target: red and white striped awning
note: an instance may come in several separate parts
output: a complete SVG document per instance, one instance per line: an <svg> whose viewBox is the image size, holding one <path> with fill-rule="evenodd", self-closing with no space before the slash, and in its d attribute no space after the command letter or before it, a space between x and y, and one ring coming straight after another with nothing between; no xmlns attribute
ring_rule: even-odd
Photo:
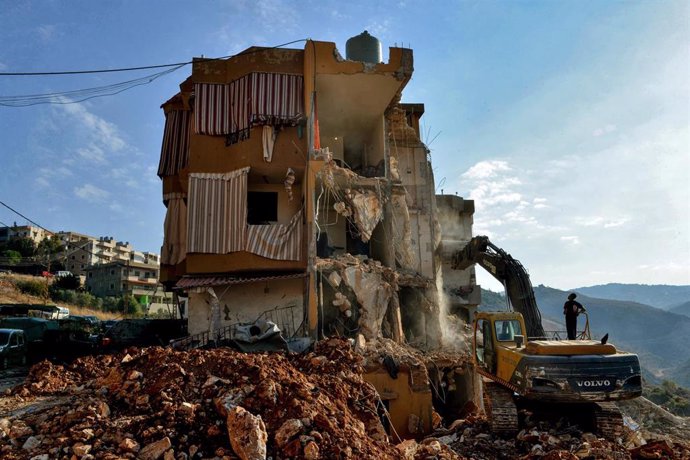
<svg viewBox="0 0 690 460"><path fill-rule="evenodd" d="M158 172L159 177L169 176L178 174L179 170L187 166L189 154L189 141L191 116L190 111L184 110L174 110L167 113L161 150Z"/></svg>
<svg viewBox="0 0 690 460"><path fill-rule="evenodd" d="M301 75L255 72L246 75L228 84L195 83L194 116L196 134L209 135L227 135L230 143L248 138L251 126L256 124L271 125L295 124L304 114L303 87L303 79Z"/></svg>
<svg viewBox="0 0 690 460"><path fill-rule="evenodd" d="M245 250L247 226L246 218L247 212L247 175L250 168L246 167L241 169L226 173L193 173L189 175L187 236L188 240L187 249L189 253L206 253L223 254Z"/></svg>

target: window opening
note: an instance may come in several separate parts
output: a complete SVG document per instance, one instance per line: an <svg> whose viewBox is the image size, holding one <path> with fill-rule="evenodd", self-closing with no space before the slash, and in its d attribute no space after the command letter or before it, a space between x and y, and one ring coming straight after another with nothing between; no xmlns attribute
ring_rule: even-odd
<svg viewBox="0 0 690 460"><path fill-rule="evenodd" d="M278 192L257 192L249 191L247 198L247 221L249 225L269 225L278 221L277 213L278 213Z"/></svg>

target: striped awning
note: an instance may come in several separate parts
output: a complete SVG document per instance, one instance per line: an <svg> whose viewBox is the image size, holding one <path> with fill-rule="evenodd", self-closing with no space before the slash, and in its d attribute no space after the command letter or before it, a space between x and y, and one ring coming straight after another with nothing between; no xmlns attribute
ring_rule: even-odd
<svg viewBox="0 0 690 460"><path fill-rule="evenodd" d="M187 203L187 253L200 253L223 254L240 251L246 251L269 259L299 261L302 257L303 212L301 208L287 224L257 225L247 225L247 176L250 168L246 167L232 172L222 174L212 173L190 173L189 178L189 185ZM180 199L176 205L181 206L185 203ZM174 203L172 199L169 203L169 210ZM171 245L170 258L174 259ZM171 222L175 215L170 214ZM166 234L173 233L166 230Z"/></svg>
<svg viewBox="0 0 690 460"><path fill-rule="evenodd" d="M175 288L187 289L192 288L222 286L238 284L244 284L258 282L262 282L278 280L303 278L308 275L305 273L297 273L293 274L279 275L256 277L241 277L226 275L200 276L186 276L177 281Z"/></svg>
<svg viewBox="0 0 690 460"><path fill-rule="evenodd" d="M208 173L193 173L189 176L187 233L188 237L188 252L195 253L207 253L224 254L243 250L246 244L247 214L247 175L250 168L246 167L229 173L220 174Z"/></svg>
<svg viewBox="0 0 690 460"><path fill-rule="evenodd" d="M161 150L158 172L159 177L175 175L183 168L187 166L189 154L189 141L191 116L189 110L174 110L167 113Z"/></svg>
<svg viewBox="0 0 690 460"><path fill-rule="evenodd" d="M294 124L304 115L303 88L303 77L299 75L256 72L246 75L228 84L195 83L194 113L195 133L207 135L227 135L227 143L234 143L248 138L251 126L255 124L268 124L273 125Z"/></svg>
<svg viewBox="0 0 690 460"><path fill-rule="evenodd" d="M160 263L163 265L176 265L186 258L187 238L187 207L185 203L184 196L180 193L171 193L169 194L164 194L164 201L168 203L164 223L164 240L161 249L161 256Z"/></svg>
<svg viewBox="0 0 690 460"><path fill-rule="evenodd" d="M298 261L301 259L302 237L302 217L303 213L301 209L291 220L288 224L256 225L249 225L247 233L247 242L246 251L271 259L278 260L289 260Z"/></svg>

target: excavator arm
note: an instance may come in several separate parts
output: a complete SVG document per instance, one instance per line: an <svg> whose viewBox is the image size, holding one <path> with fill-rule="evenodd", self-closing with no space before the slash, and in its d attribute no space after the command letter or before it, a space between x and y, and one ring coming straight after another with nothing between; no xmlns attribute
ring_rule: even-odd
<svg viewBox="0 0 690 460"><path fill-rule="evenodd" d="M453 254L452 263L452 269L463 270L474 264L478 264L504 285L509 300L514 310L522 314L527 330L528 337L533 338L546 337L541 321L541 315L536 302L533 289L527 272L520 262L498 247L491 243L487 236L476 236L462 249Z"/></svg>

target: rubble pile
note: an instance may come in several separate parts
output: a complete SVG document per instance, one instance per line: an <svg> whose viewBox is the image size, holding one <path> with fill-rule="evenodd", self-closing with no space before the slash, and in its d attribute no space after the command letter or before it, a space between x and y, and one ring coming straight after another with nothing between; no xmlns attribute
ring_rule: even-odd
<svg viewBox="0 0 690 460"><path fill-rule="evenodd" d="M377 415L378 395L361 377L361 357L355 353L347 340L331 339L317 344L314 351L306 355L244 354L228 349L198 350L182 352L162 348L132 349L120 355L83 358L66 367L43 362L34 367L26 382L13 390L13 398L27 399L48 395L69 395L65 403L34 412L25 412L21 417L0 419L0 457L7 459L44 458L112 459L123 458L159 459L217 458L403 458L402 452L389 442Z"/></svg>
<svg viewBox="0 0 690 460"><path fill-rule="evenodd" d="M419 444L430 445L435 441L448 446L459 455L478 460L511 459L572 460L592 459L613 460L629 460L662 458L667 459L690 459L690 444L667 441L651 441L642 446L633 447L631 440L635 437L635 433L626 428L626 434L623 439L613 441L598 437L594 434L587 432L581 432L574 427L551 428L542 426L523 429L515 438L506 438L492 434L489 423L482 415L471 415L466 418L454 421L448 429L440 429Z"/></svg>
<svg viewBox="0 0 690 460"><path fill-rule="evenodd" d="M0 417L0 459L147 459L288 459L438 459L447 460L478 459L605 459L690 458L690 443L647 438L647 443L627 427L625 436L612 442L567 425L531 423L514 438L505 438L492 434L487 420L475 411L443 428L437 413L434 418L435 431L427 438L392 444L379 419L384 408L375 389L361 377L369 366L386 366L387 357L395 357L395 369L407 369L417 384L429 379L424 361L430 357L386 339L364 344L364 349L356 351L346 339L334 338L318 342L311 353L297 355L277 353L245 354L229 349L178 351L167 348L130 349L116 355L84 357L65 367L45 361L34 366L25 382L5 397L27 406ZM463 365L439 352L430 356L450 366Z"/></svg>

